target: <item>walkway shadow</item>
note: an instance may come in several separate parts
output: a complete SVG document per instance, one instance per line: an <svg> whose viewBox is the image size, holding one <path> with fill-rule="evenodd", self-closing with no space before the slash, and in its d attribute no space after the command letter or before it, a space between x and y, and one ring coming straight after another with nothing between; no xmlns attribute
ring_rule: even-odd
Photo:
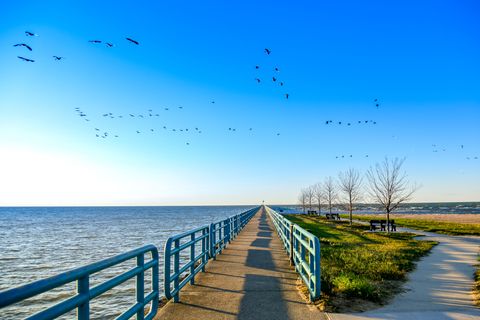
<svg viewBox="0 0 480 320"><path fill-rule="evenodd" d="M259 238L255 240L251 243L251 246L265 248L269 248L270 246L271 239L267 238Z"/></svg>
<svg viewBox="0 0 480 320"><path fill-rule="evenodd" d="M272 256L270 251L264 250L249 249L246 261L246 266L250 267L270 270L274 270L275 269L275 265L273 261Z"/></svg>
<svg viewBox="0 0 480 320"><path fill-rule="evenodd" d="M281 287L278 278L268 276L248 274L247 273L244 288L245 293L241 301L238 319L243 320L249 320L256 319L261 320L268 319L285 320L289 319L288 315L288 311L282 296Z"/></svg>

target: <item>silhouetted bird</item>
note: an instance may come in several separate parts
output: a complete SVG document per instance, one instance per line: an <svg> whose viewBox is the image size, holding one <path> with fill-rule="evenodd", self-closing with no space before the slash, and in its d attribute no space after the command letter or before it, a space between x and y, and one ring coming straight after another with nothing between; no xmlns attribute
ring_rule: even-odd
<svg viewBox="0 0 480 320"><path fill-rule="evenodd" d="M168 108L163 108L167 111L170 109Z"/></svg>
<svg viewBox="0 0 480 320"><path fill-rule="evenodd" d="M137 130L136 133L139 134L141 132Z"/></svg>
<svg viewBox="0 0 480 320"><path fill-rule="evenodd" d="M284 82L281 82L279 83L281 87L282 86L284 85Z"/></svg>
<svg viewBox="0 0 480 320"><path fill-rule="evenodd" d="M255 78L255 79L257 82L258 83L262 82L261 81L259 78Z"/></svg>
<svg viewBox="0 0 480 320"><path fill-rule="evenodd" d="M126 41L127 40L137 45L139 45L139 42L130 38L126 37Z"/></svg>
<svg viewBox="0 0 480 320"><path fill-rule="evenodd" d="M57 56L54 55L53 58L57 61L61 61L59 60L63 59L63 57Z"/></svg>
<svg viewBox="0 0 480 320"><path fill-rule="evenodd" d="M285 97L288 101L289 97L289 94L287 93L286 92Z"/></svg>
<svg viewBox="0 0 480 320"><path fill-rule="evenodd" d="M19 56L17 56L18 58L24 61L29 62L35 62L35 60L30 59Z"/></svg>
<svg viewBox="0 0 480 320"><path fill-rule="evenodd" d="M261 68L257 65L254 67L257 69Z"/></svg>
<svg viewBox="0 0 480 320"><path fill-rule="evenodd" d="M280 68L276 67L273 69L278 72L280 70L278 69Z"/></svg>
<svg viewBox="0 0 480 320"><path fill-rule="evenodd" d="M14 47L21 46L22 46L26 48L30 51L32 51L32 48L26 44L25 43L22 43L13 45Z"/></svg>
<svg viewBox="0 0 480 320"><path fill-rule="evenodd" d="M272 81L275 82L276 82L277 79L274 77L272 77Z"/></svg>
<svg viewBox="0 0 480 320"><path fill-rule="evenodd" d="M26 36L39 36L37 34L27 31L25 31Z"/></svg>
<svg viewBox="0 0 480 320"><path fill-rule="evenodd" d="M190 145L191 144L187 142L186 145Z"/></svg>
<svg viewBox="0 0 480 320"><path fill-rule="evenodd" d="M106 46L110 48L114 46L112 43L108 43L107 41Z"/></svg>
<svg viewBox="0 0 480 320"><path fill-rule="evenodd" d="M269 55L271 52L271 50L267 48L264 49L264 50L267 55Z"/></svg>
<svg viewBox="0 0 480 320"><path fill-rule="evenodd" d="M100 40L89 40L88 42L97 44L103 42Z"/></svg>

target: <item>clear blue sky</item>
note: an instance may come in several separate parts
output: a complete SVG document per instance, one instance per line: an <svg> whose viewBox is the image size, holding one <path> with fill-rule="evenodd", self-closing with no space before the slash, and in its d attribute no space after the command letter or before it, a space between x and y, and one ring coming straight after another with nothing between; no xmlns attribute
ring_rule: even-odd
<svg viewBox="0 0 480 320"><path fill-rule="evenodd" d="M351 167L364 171L385 157L406 157L405 169L411 178L423 187L415 194L415 201L480 201L480 159L480 117L480 4L476 1L440 1L101 1L1 1L0 9L0 205L135 205L216 204L295 203L300 188ZM87 42L95 39L112 42L113 48ZM108 138L96 138L94 127L110 133ZM18 43L28 43L34 51L12 46ZM111 119L101 115L110 112L125 117ZM91 122L86 122L74 109L79 107ZM139 47L126 41L125 36L140 41ZM326 120L342 121L342 125L325 125ZM16 56L32 57L34 63L22 61ZM358 120L374 120L377 124L358 124ZM25 30L37 33L37 37L25 37ZM61 62L53 61L52 54L65 57ZM378 109L373 104L374 97L382 102ZM149 108L159 117L148 117ZM264 54L264 48L272 49L270 55Z"/></svg>

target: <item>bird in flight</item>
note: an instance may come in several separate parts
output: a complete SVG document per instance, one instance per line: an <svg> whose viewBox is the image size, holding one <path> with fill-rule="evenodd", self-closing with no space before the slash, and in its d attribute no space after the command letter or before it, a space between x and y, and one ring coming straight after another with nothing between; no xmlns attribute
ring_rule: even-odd
<svg viewBox="0 0 480 320"><path fill-rule="evenodd" d="M29 62L35 62L35 60L30 59L19 56L17 56L18 58L24 61Z"/></svg>
<svg viewBox="0 0 480 320"><path fill-rule="evenodd" d="M264 50L267 55L270 55L271 51L270 49L266 48Z"/></svg>
<svg viewBox="0 0 480 320"><path fill-rule="evenodd" d="M254 67L257 69L261 68L257 65Z"/></svg>
<svg viewBox="0 0 480 320"><path fill-rule="evenodd" d="M258 83L262 82L261 81L259 78L255 78L255 79L257 82Z"/></svg>
<svg viewBox="0 0 480 320"><path fill-rule="evenodd" d="M289 97L289 94L287 93L286 92L285 97L288 101Z"/></svg>
<svg viewBox="0 0 480 320"><path fill-rule="evenodd" d="M276 82L277 78L276 80L276 77L272 77L272 81L275 82Z"/></svg>
<svg viewBox="0 0 480 320"><path fill-rule="evenodd" d="M126 41L127 40L137 45L139 45L139 42L133 39L126 37Z"/></svg>
<svg viewBox="0 0 480 320"><path fill-rule="evenodd" d="M26 44L25 43L21 43L19 44L15 44L14 47L21 46L25 47L26 48L30 51L32 51L32 48Z"/></svg>
<svg viewBox="0 0 480 320"><path fill-rule="evenodd" d="M279 72L279 68L277 67L275 67L274 70L278 72Z"/></svg>
<svg viewBox="0 0 480 320"><path fill-rule="evenodd" d="M100 40L89 40L88 42L97 44L103 42Z"/></svg>
<svg viewBox="0 0 480 320"><path fill-rule="evenodd" d="M38 35L29 31L25 31L26 36L38 36Z"/></svg>
<svg viewBox="0 0 480 320"><path fill-rule="evenodd" d="M106 46L110 48L114 46L112 43L108 43L107 41Z"/></svg>
<svg viewBox="0 0 480 320"><path fill-rule="evenodd" d="M281 87L282 86L284 85L284 82L281 82L279 83Z"/></svg>
<svg viewBox="0 0 480 320"><path fill-rule="evenodd" d="M57 61L59 61L64 58L59 56L54 55L53 58Z"/></svg>

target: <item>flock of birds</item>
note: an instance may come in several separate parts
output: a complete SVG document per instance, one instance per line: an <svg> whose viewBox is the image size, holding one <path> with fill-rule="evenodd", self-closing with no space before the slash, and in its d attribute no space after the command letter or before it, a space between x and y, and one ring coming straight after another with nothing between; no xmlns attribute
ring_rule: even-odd
<svg viewBox="0 0 480 320"><path fill-rule="evenodd" d="M253 79L259 84L266 82L264 81L269 81L279 87L284 87L285 83L284 80L280 80L280 69L278 66L268 67L263 67L259 65L255 65L256 75L257 76ZM264 53L268 56L270 56L272 52L269 48L265 48ZM263 74L261 73L264 69L269 70L273 73ZM284 97L288 100L291 94L287 93L283 93Z"/></svg>
<svg viewBox="0 0 480 320"><path fill-rule="evenodd" d="M22 47L26 49L30 52L34 51L33 50L31 46L25 43L18 43L13 45L15 47ZM23 61L28 62L34 62L36 61L32 58L27 58L22 55L21 57L20 55L16 57ZM34 33L29 31L25 31L25 36L30 37L37 37L38 35ZM53 55L52 57L55 61L59 61L63 59L63 57L61 56Z"/></svg>
<svg viewBox="0 0 480 320"><path fill-rule="evenodd" d="M432 152L435 153L441 153L448 152L448 149L444 146L434 144L431 145L432 149ZM465 156L465 159L468 160L478 160L479 158L478 156L474 156L468 155L470 156ZM462 144L463 145L459 145L458 148L463 151L465 148L466 147Z"/></svg>
<svg viewBox="0 0 480 320"><path fill-rule="evenodd" d="M282 94L288 101L290 94L285 92L285 82L281 77L280 68L272 63L270 67L266 62L267 66L255 65L256 74L254 79L258 85L268 82L283 90ZM160 113L149 109L145 114L131 113L123 115L109 112L100 115L104 118L113 119L134 118L143 119L160 117ZM372 120L342 121L326 120L324 124L330 126L377 125L376 121ZM192 128L173 128L162 125L159 129L179 133L193 133L200 134L203 132L198 127ZM105 139L109 137L119 138L119 134L112 134L108 131L104 131L94 127L95 137ZM95 39L87 41L94 45L104 45L108 48L116 47L114 43L102 40ZM29 52L33 52L32 46L26 43L21 42L13 45L14 47L23 48ZM83 119L87 122L90 122L90 118L88 118L86 113L79 108L75 108L75 111L79 117ZM432 143L432 151L435 153L446 152L448 149ZM146 132L154 133L158 130L154 128L150 128L146 130L133 130L137 135ZM126 41L136 46L140 46L140 42L130 37L125 37ZM26 62L36 62L33 58L17 55L19 59ZM380 99L376 98L372 100L374 107L378 109L381 105ZM343 159L354 158L354 155L337 155L335 159ZM272 53L271 49L265 47L264 52L270 62L270 57ZM36 37L39 35L30 31L25 31L25 37ZM65 57L54 55L51 57L56 61L61 61ZM478 160L479 156L467 156L466 160ZM237 128L229 127L227 131L233 133L238 131ZM164 107L162 111L168 111L172 108ZM254 128L247 128L250 133ZM211 100L211 104L215 104L215 100ZM278 131L275 136L281 136ZM190 146L190 141L185 143ZM364 155L365 159L370 156ZM181 106L177 109L184 109ZM464 146L459 146L463 150Z"/></svg>
<svg viewBox="0 0 480 320"><path fill-rule="evenodd" d="M87 42L94 44L99 44L104 43L107 47L111 48L115 46L113 43L109 42L104 42L101 40L90 40ZM34 51L33 50L31 46L25 43L18 43L13 45L15 47L22 47L26 49L30 52ZM36 61L32 58L28 58L22 55L21 57L20 55L16 57L23 61L28 62L34 62ZM125 37L125 38L128 42L133 44L135 45L139 45L140 43L136 40L133 39L129 37ZM25 31L25 36L30 37L36 37L39 35L29 31ZM59 61L65 58L63 56L53 55L52 57L55 61Z"/></svg>

